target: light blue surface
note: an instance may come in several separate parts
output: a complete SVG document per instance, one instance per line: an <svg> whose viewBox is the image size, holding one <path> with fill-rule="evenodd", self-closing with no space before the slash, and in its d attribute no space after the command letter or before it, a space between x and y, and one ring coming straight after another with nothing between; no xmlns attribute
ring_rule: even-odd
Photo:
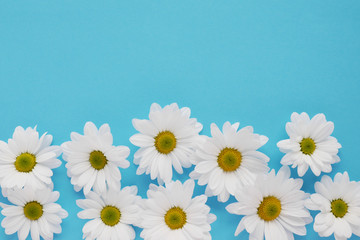
<svg viewBox="0 0 360 240"><path fill-rule="evenodd" d="M192 110L192 115L205 125L202 134L209 134L210 123L214 122L221 125L226 121L241 121L241 126L252 125L256 132L268 136L270 140L261 150L271 158L270 167L279 170L282 155L275 145L278 141L286 138L285 125L293 111L307 111L311 116L320 112L325 113L328 119L335 122L335 130L333 134L343 146L340 152L341 161L330 175L347 170L353 180L360 180L359 148L360 88L360 1L237 1L111 1L0 1L0 140L8 140L17 125L37 127L41 133L47 131L54 136L54 145L69 140L71 130L81 132L85 122L91 120L97 124L110 123L116 144L127 145L131 148L130 162L137 148L131 145L128 139L135 132L131 123L132 118L147 118L150 105L154 101L163 105L178 101L180 106L189 106ZM77 218L76 214L80 210L75 203L83 194L73 192L64 164L54 172L55 189L62 193L59 202L69 213L69 217L62 223L63 233L54 239L81 239L84 221ZM218 219L212 226L211 234L214 240L248 239L248 234L242 233L237 239L233 235L240 217L226 212L224 208L233 198L226 204L219 204L213 196L208 202ZM141 197L145 195L150 180L148 175L136 176L136 166L133 164L123 172L122 186L137 184ZM313 183L320 179L309 172L304 177L304 191L313 192ZM319 239L309 224L308 236L295 239ZM17 239L16 235L7 236L0 227L0 239L12 240ZM196 195L204 193L204 188L196 187ZM183 180L187 178L188 171L177 177ZM294 170L292 177L298 177ZM137 240L140 232L137 228Z"/></svg>

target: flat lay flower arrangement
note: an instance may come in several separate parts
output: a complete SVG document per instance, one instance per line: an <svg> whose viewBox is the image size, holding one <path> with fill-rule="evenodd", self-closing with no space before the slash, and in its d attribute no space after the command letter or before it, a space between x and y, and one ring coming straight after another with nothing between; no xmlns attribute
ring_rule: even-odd
<svg viewBox="0 0 360 240"><path fill-rule="evenodd" d="M61 221L69 215L57 202L60 194L54 188L52 181L53 170L61 165L60 154L66 163L67 174L75 191L83 191L85 199L77 199L76 204L83 210L78 213L79 218L88 220L83 227L83 240L135 240L133 225L142 229L140 237L147 240L202 240L211 239L211 224L217 219L207 204L207 197L216 196L219 202L227 202L232 195L237 201L226 206L227 213L239 215L239 224L233 226L235 237L242 231L247 231L251 240L293 240L295 235L306 236L306 225L311 224L320 237L334 236L336 240L348 239L353 235L360 236L360 182L351 181L347 172L337 173L333 180L325 174L315 185L315 193L311 195L302 191L303 179L292 178L289 166L296 169L300 177L310 170L315 176L332 171L332 164L340 162L338 152L341 147L336 138L331 136L335 125L326 119L323 113L310 118L306 113L293 113L285 128L289 138L277 143L279 150L285 154L281 160L282 167L276 172L268 167L269 157L257 150L268 142L267 137L254 132L251 126L240 127L239 123L225 122L221 128L215 124L211 124L211 136L200 135L203 125L190 117L191 111L186 107L180 108L175 103L162 107L155 103L150 106L149 119L133 119L132 125L139 132L130 137L130 142L139 148L134 154L134 164L138 165L137 175L146 174L159 184L150 184L146 199L138 196L136 186L121 187L121 170L129 167L130 149L125 146L114 146L109 124L105 124L97 128L91 121L85 124L83 134L72 132L69 141L59 146L52 146L52 136L48 134L39 135L36 128L17 127L8 142L0 141L0 179L2 194L11 204L0 203L1 213L4 217L1 225L9 235L17 234L19 240L24 240L30 235L32 239L53 239L55 234L61 234ZM173 178L173 170L183 175L183 169L194 167L185 183ZM203 195L193 196L195 185L207 186ZM308 210L319 212L313 220Z"/></svg>

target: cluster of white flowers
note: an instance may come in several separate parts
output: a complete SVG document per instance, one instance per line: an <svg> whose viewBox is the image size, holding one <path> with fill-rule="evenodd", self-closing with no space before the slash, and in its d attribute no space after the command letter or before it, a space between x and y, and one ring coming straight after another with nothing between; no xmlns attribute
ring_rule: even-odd
<svg viewBox="0 0 360 240"><path fill-rule="evenodd" d="M84 135L75 132L71 133L71 141L62 144L63 154L63 158L66 162L67 173L76 192L82 189L86 199L77 200L77 205L84 210L78 213L78 217L84 219L90 219L83 227L83 238L87 240L92 240L96 239L100 240L119 239L129 240L135 238L135 232L131 225L138 225L141 208L138 203L140 199L137 195L137 186L132 186L121 189L121 175L119 168L127 168L131 164L126 159L129 155L130 151L128 147L122 146L113 146L113 138L108 124L102 125L99 129L91 122L86 122L84 129Z"/></svg>
<svg viewBox="0 0 360 240"><path fill-rule="evenodd" d="M36 128L27 128L17 127L13 133L13 137L6 142L0 141L0 180L3 196L7 198L12 205L0 203L0 207L3 208L1 212L5 217L0 225L5 228L5 234L12 234L17 232L19 240L25 240L31 231L32 240L37 240L41 237L46 240L53 239L53 233L61 233L61 225L62 219L66 218L68 214L59 204L55 203L59 197L59 192L53 190L53 184L51 178L53 174L52 169L59 167L62 162L57 158L61 155L61 150L59 146L51 146L52 140L52 136L44 133L40 138Z"/></svg>
<svg viewBox="0 0 360 240"><path fill-rule="evenodd" d="M162 107L155 103L150 108L149 119L133 119L133 126L139 132L130 137L130 142L139 148L134 155L134 163L138 166L136 174L148 174L152 180L157 180L158 185L150 184L146 199L137 195L137 186L121 187L121 174L119 168L129 168L129 148L124 146L113 146L113 139L109 125L105 124L98 129L92 122L85 123L84 134L71 133L71 141L63 143L60 147L50 146L52 137L44 134L40 139L35 129L18 127L8 143L0 142L0 181L3 194L16 206L1 204L4 219L2 224L7 234L18 233L19 239L25 239L30 231L32 239L53 239L53 233L61 233L60 222L68 214L55 202L59 196L58 192L52 192L51 169L57 167L62 163L56 158L63 152L67 173L76 192L82 190L86 199L79 199L76 203L82 210L77 217L90 220L83 226L83 238L87 240L135 240L134 226L142 228L141 237L146 240L210 240L211 223L216 220L216 216L210 213L210 207L206 205L207 197L216 196L219 202L227 202L232 195L237 200L225 208L230 213L243 216L235 231L235 237L245 229L253 240L293 240L295 235L306 235L306 225L313 221L309 210L321 211L315 218L314 229L322 238L333 234L336 240L348 239L354 234L360 237L360 183L350 180L347 172L336 174L334 180L325 175L315 185L315 193L311 195L302 191L303 179L292 178L289 166L297 167L298 175L302 178L309 168L317 176L331 172L333 164L339 162L338 151L341 146L332 135L334 124L326 120L324 114L318 114L311 119L306 113L293 113L285 128L290 138L277 143L280 151L286 153L280 162L284 165L277 173L268 167L269 157L258 150L269 140L266 136L256 134L250 125L239 129L240 124L225 122L221 131L216 124L211 124L211 137L200 135L203 126L194 118L190 118L190 108L179 108L176 103ZM183 183L173 180L173 167L178 174L183 174L183 168L193 167L190 178ZM207 185L203 195L193 197L195 179L198 185Z"/></svg>

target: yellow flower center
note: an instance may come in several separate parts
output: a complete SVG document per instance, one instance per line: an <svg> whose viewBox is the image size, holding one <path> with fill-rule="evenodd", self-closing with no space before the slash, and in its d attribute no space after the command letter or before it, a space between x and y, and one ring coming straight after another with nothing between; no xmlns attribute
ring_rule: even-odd
<svg viewBox="0 0 360 240"><path fill-rule="evenodd" d="M31 201L33 202L28 202L24 207L23 209L25 217L33 221L38 220L43 214L43 206L39 203L36 201Z"/></svg>
<svg viewBox="0 0 360 240"><path fill-rule="evenodd" d="M301 142L300 141L300 146L302 153L306 154L307 155L312 155L314 152L316 148L316 145L313 139L311 138L303 138Z"/></svg>
<svg viewBox="0 0 360 240"><path fill-rule="evenodd" d="M344 217L348 211L348 204L346 202L341 199L336 199L331 202L331 211L335 217L340 218Z"/></svg>
<svg viewBox="0 0 360 240"><path fill-rule="evenodd" d="M36 164L36 159L35 155L25 152L27 153L23 153L16 157L15 163L14 164L17 171L22 172L31 172L35 166Z"/></svg>
<svg viewBox="0 0 360 240"><path fill-rule="evenodd" d="M155 144L154 144L157 151L163 154L168 154L174 150L176 146L177 142L176 138L172 132L168 131L162 131L154 138L155 140Z"/></svg>
<svg viewBox="0 0 360 240"><path fill-rule="evenodd" d="M170 229L174 230L182 228L186 223L186 213L179 207L174 207L170 209L167 212L164 217L165 221L165 222Z"/></svg>
<svg viewBox="0 0 360 240"><path fill-rule="evenodd" d="M91 165L94 169L99 170L103 169L106 165L107 163L107 159L103 152L97 150L90 153L90 155L89 160Z"/></svg>
<svg viewBox="0 0 360 240"><path fill-rule="evenodd" d="M119 223L121 217L121 213L119 209L117 207L111 206L105 206L102 210L100 215L103 222L105 224L109 226L114 226Z"/></svg>
<svg viewBox="0 0 360 240"><path fill-rule="evenodd" d="M257 215L258 213L259 217L265 221L270 221L274 220L280 215L281 209L281 203L279 199L273 196L267 196L269 197L264 197L263 200L259 206L257 210Z"/></svg>
<svg viewBox="0 0 360 240"><path fill-rule="evenodd" d="M241 165L242 157L241 153L236 149L232 148L224 148L220 153L217 158L218 166L226 172L230 172L234 171Z"/></svg>

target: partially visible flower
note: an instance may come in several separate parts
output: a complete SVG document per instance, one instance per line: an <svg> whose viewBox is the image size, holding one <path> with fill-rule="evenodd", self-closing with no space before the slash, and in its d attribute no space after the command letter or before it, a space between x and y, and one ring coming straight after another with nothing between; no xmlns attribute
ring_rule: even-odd
<svg viewBox="0 0 360 240"><path fill-rule="evenodd" d="M0 175L1 187L2 189L13 188L21 188L30 186L34 189L41 189L52 183L51 177L53 173L51 169L57 168L61 165L61 161L57 158L61 153L60 147L56 146L50 146L52 142L52 136L45 133L39 139L39 134L35 128L28 127L27 129L17 126L13 134L13 138L8 140L8 143L0 141Z"/></svg>
<svg viewBox="0 0 360 240"><path fill-rule="evenodd" d="M190 118L190 108L184 107L179 109L178 105L174 103L161 108L159 104L153 103L151 106L148 120L133 119L132 123L135 129L140 132L130 137L130 142L141 148L134 154L134 163L139 165L136 173L139 175L145 173L150 175L151 179L157 178L159 184L171 182L173 173L172 166L179 174L183 174L183 167L187 168L192 165L189 159L198 145L202 140L198 133L202 130L202 124L198 123L195 118Z"/></svg>
<svg viewBox="0 0 360 240"><path fill-rule="evenodd" d="M348 173L344 172L343 174L337 173L334 178L334 182L329 176L323 176L320 182L315 182L315 189L316 193L311 195L310 199L307 200L305 204L308 209L312 210L321 211L315 218L314 229L321 237L327 237L334 234L336 240L345 240L349 238L354 234L360 237L360 183L354 181L350 181Z"/></svg>
<svg viewBox="0 0 360 240"><path fill-rule="evenodd" d="M137 186L132 186L130 187L126 187L121 190L119 189L110 189L101 194L92 191L87 194L85 199L77 200L76 204L84 210L78 213L78 217L82 219L91 219L83 226L83 239L90 240L101 239L105 240L109 239L114 240L133 240L135 237L135 232L131 224L137 224L140 218L141 208L136 204L141 198L135 194L137 194Z"/></svg>
<svg viewBox="0 0 360 240"><path fill-rule="evenodd" d="M6 198L10 195L8 194L12 194L12 192L14 192L20 189L16 187L14 188L2 188L1 191L2 196ZM48 183L45 188L48 188L52 190L54 189L54 185L52 181L49 185ZM32 188L34 190L31 186L25 186L28 188Z"/></svg>
<svg viewBox="0 0 360 240"><path fill-rule="evenodd" d="M289 139L280 141L277 145L282 153L286 153L280 162L284 165L292 165L293 168L297 167L298 176L302 177L306 173L309 167L316 176L319 176L321 172L329 173L332 169L331 165L340 161L338 155L338 150L341 146L335 137L330 136L334 130L334 126L333 122L327 121L324 114L317 114L311 120L308 115L308 114L304 112L300 114L294 112L291 116L291 122L286 123L286 131L290 138Z"/></svg>
<svg viewBox="0 0 360 240"><path fill-rule="evenodd" d="M49 240L53 239L53 235L61 233L62 230L60 225L63 219L69 215L59 204L55 203L59 197L59 192L50 190L52 188L46 188L34 191L32 188L24 187L26 188L12 190L8 192L8 200L15 205L8 205L0 202L0 207L3 208L1 212L5 217L1 223L1 227L5 228L5 233L9 235L14 234L16 231L19 240L25 240L30 233L32 240L40 240L40 235L44 240Z"/></svg>
<svg viewBox="0 0 360 240"><path fill-rule="evenodd" d="M192 198L194 187L194 180L188 180L183 184L179 181L167 183L165 187L161 186L159 187L151 184L147 193L148 199L144 199L142 203L144 210L142 216L142 220L140 225L143 229L140 236L146 240L167 240L171 239L184 240L196 239L197 240L210 240L211 236L209 232L211 228L210 224L216 220L216 216L210 213L210 208L206 205L207 197L202 195Z"/></svg>
<svg viewBox="0 0 360 240"><path fill-rule="evenodd" d="M124 146L113 146L113 138L108 124L102 125L98 131L97 127L91 122L87 122L84 127L84 135L74 132L71 133L71 141L63 143L61 146L63 150L63 157L66 162L67 173L71 180L75 190L79 191L83 188L84 194L88 194L93 187L96 192L105 192L107 187L120 188L121 174L118 167L125 168L129 167L130 163L126 159L129 155L130 151L128 147Z"/></svg>
<svg viewBox="0 0 360 240"><path fill-rule="evenodd" d="M235 195L238 202L230 204L226 207L227 211L233 214L241 215L245 215L241 220L235 232L235 237L245 229L250 235L249 239L260 240L264 239L269 240L294 240L293 234L302 235L306 235L306 230L305 225L311 222L312 218L304 205L307 194L300 190L304 181L297 179L290 178L290 170L286 165L280 169L276 175L274 170L267 174L262 174L258 176L254 184L245 186L239 191Z"/></svg>
<svg viewBox="0 0 360 240"><path fill-rule="evenodd" d="M253 129L250 125L239 130L239 122L232 125L228 122L224 122L222 133L215 124L211 124L211 138L207 138L206 142L201 145L192 159L194 164L196 165L194 170L189 176L194 179L198 179L198 185L207 185L206 190L206 196L218 196L218 200L225 203L229 198L230 194L234 195L237 189L245 185L253 183L257 174L268 172L269 169L267 165L269 158L264 154L257 150L267 142L268 138L265 136L253 133Z"/></svg>

